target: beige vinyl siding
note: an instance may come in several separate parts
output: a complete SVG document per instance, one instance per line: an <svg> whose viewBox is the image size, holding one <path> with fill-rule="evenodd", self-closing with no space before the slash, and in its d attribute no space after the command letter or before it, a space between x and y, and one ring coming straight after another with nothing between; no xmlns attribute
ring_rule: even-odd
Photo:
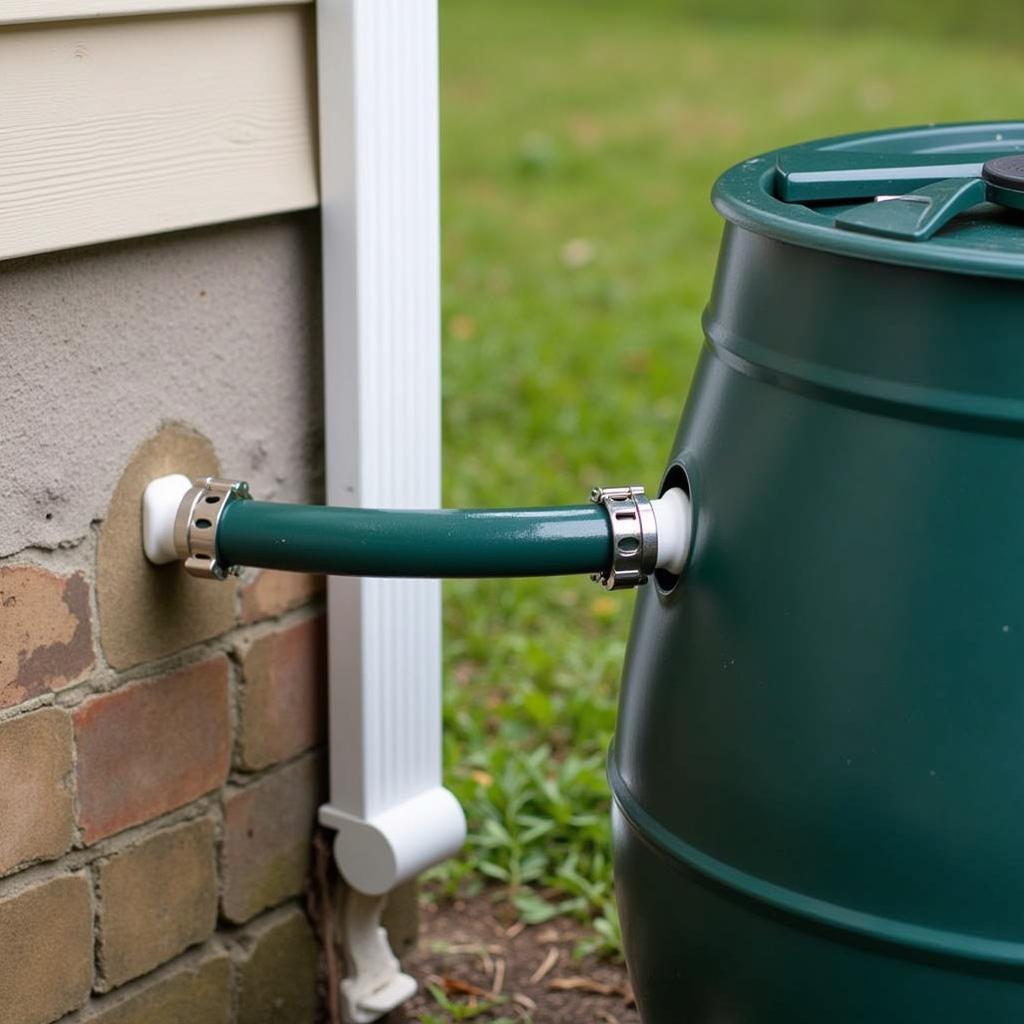
<svg viewBox="0 0 1024 1024"><path fill-rule="evenodd" d="M0 259L110 240L309 207L317 204L315 74L312 5L294 4L127 18L46 22L0 27ZM9 18L12 8L71 9L69 1L9 0L3 14ZM108 0L104 8L153 8L153 0ZM84 2L82 8L98 9L101 4Z"/></svg>
<svg viewBox="0 0 1024 1024"><path fill-rule="evenodd" d="M222 8L251 7L292 4L309 4L313 0L4 0L0 6L0 25L17 23L175 12Z"/></svg>

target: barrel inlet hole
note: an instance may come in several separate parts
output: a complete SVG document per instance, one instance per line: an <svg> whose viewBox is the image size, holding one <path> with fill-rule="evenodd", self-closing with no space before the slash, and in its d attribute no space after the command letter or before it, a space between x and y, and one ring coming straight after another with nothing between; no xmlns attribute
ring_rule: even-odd
<svg viewBox="0 0 1024 1024"><path fill-rule="evenodd" d="M692 500L692 493L688 476L681 465L673 464L666 474L659 492L659 497L663 495L669 490L677 487L682 489ZM662 568L657 568L654 574L656 584L660 593L667 595L674 590L680 579L680 574L674 573Z"/></svg>
<svg viewBox="0 0 1024 1024"><path fill-rule="evenodd" d="M220 497L215 495L210 495L205 497L204 501L208 504L215 504L220 501Z"/></svg>
<svg viewBox="0 0 1024 1024"><path fill-rule="evenodd" d="M207 529L211 527L213 523L209 520L204 518L199 518L195 520L195 527L202 529Z"/></svg>

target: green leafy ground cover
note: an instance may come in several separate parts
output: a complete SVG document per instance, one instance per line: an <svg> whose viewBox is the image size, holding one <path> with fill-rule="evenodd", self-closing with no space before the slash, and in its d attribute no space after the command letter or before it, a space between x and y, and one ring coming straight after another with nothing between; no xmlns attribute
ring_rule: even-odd
<svg viewBox="0 0 1024 1024"><path fill-rule="evenodd" d="M699 316L711 283L721 226L707 198L716 173L743 157L800 139L889 125L1015 116L1024 112L1024 83L1017 35L969 17L964 4L779 3L780 22L765 19L775 5L734 0L704 6L712 22L669 0L442 0L442 45L445 503L452 505L579 503L594 483L658 483L700 343ZM632 605L630 596L605 594L586 580L456 583L446 584L446 780L466 806L472 831L466 854L437 872L440 892L492 880L529 923L563 912L593 923L593 947L614 954L620 947L612 894L604 757L614 724L616 689ZM750 22L722 20L730 12L757 16ZM1002 7L1007 18L1024 21L1015 7Z"/></svg>

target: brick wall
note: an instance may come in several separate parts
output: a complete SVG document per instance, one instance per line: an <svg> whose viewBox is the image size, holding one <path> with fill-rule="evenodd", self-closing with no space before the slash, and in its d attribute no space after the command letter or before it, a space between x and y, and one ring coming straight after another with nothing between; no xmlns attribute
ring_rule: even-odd
<svg viewBox="0 0 1024 1024"><path fill-rule="evenodd" d="M79 550L9 558L0 568L0 1024L43 1024L70 1014L73 1022L310 1022L317 1003L318 947L303 907L316 809L323 793L325 698L322 580L271 573L252 574L230 592L231 618L223 634L194 643L182 635L180 649L118 672L107 659L94 585L97 572Z"/></svg>

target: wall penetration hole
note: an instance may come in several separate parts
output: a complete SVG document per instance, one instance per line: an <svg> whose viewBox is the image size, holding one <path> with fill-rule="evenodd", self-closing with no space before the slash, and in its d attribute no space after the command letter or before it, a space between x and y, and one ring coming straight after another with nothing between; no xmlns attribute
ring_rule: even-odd
<svg viewBox="0 0 1024 1024"><path fill-rule="evenodd" d="M209 495L204 498L205 503L210 504L215 504L220 501L220 497L215 495Z"/></svg>
<svg viewBox="0 0 1024 1024"><path fill-rule="evenodd" d="M211 527L213 523L209 520L204 518L196 519L194 525L198 528L203 529L207 529Z"/></svg>
<svg viewBox="0 0 1024 1024"><path fill-rule="evenodd" d="M672 488L679 487L692 499L692 493L688 476L681 465L673 464L666 474L659 492L659 497ZM681 574L673 573L663 568L655 569L654 577L659 591L663 594L670 594L678 584Z"/></svg>

